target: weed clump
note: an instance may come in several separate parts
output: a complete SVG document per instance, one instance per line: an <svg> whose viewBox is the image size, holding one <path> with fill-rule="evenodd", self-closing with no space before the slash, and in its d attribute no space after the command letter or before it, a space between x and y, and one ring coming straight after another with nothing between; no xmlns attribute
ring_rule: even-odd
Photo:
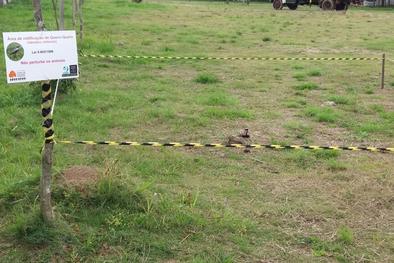
<svg viewBox="0 0 394 263"><path fill-rule="evenodd" d="M72 236L69 232L66 226L59 221L55 222L52 226L45 223L40 214L37 208L26 214L16 214L14 219L14 223L8 227L8 233L17 240L25 244L37 246L47 245L51 243L59 243L63 241L68 242L72 240Z"/></svg>
<svg viewBox="0 0 394 263"><path fill-rule="evenodd" d="M306 77L307 76L303 73L295 73L297 74L293 75L293 79L294 78L299 81L304 81Z"/></svg>
<svg viewBox="0 0 394 263"><path fill-rule="evenodd" d="M353 243L353 233L351 229L346 226L343 226L339 228L337 232L337 240L345 244L349 244Z"/></svg>
<svg viewBox="0 0 394 263"><path fill-rule="evenodd" d="M370 95L375 93L374 89L370 87L366 87L365 90L365 94L366 94Z"/></svg>
<svg viewBox="0 0 394 263"><path fill-rule="evenodd" d="M223 92L217 91L208 95L200 96L202 97L198 99L201 100L202 104L210 106L220 106L235 105L239 102L236 99L225 93Z"/></svg>
<svg viewBox="0 0 394 263"><path fill-rule="evenodd" d="M314 69L310 71L306 74L309 76L313 77L317 77L322 76L322 74L320 70L318 69Z"/></svg>
<svg viewBox="0 0 394 263"><path fill-rule="evenodd" d="M350 98L351 97L337 95L333 95L327 98L329 99L327 100L335 102L336 104L340 104L347 105L354 104L354 99Z"/></svg>
<svg viewBox="0 0 394 263"><path fill-rule="evenodd" d="M195 82L202 84L211 84L218 83L219 81L219 80L215 75L207 73L203 73L203 74L198 75L196 79L195 78Z"/></svg>
<svg viewBox="0 0 394 263"><path fill-rule="evenodd" d="M338 114L331 109L330 108L310 107L308 108L307 108L305 112L306 116L311 117L312 117L319 122L331 122L331 123L336 121L338 117Z"/></svg>
<svg viewBox="0 0 394 263"><path fill-rule="evenodd" d="M305 83L303 84L302 84L295 86L295 89L298 90L313 90L318 88L319 86L315 83Z"/></svg>

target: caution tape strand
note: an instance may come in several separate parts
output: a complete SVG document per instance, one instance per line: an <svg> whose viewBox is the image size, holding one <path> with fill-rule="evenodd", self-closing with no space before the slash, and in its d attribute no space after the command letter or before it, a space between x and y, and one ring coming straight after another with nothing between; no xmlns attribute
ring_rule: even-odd
<svg viewBox="0 0 394 263"><path fill-rule="evenodd" d="M390 152L394 153L394 147L383 147L349 146L325 146L303 145L287 145L265 144L233 144L211 143L196 143L192 142L188 143L170 142L166 143L154 142L117 141L80 141L60 140L55 143L66 144L95 145L120 146L141 146L164 147L193 147L200 148L198 147L217 148L250 148L259 149L263 148L268 149L288 149L297 150L301 149L310 150L329 150L358 151L379 152L383 153Z"/></svg>
<svg viewBox="0 0 394 263"><path fill-rule="evenodd" d="M152 56L136 55L132 56L128 55L115 55L93 54L83 54L82 52L81 57L98 58L121 59L139 59L162 60L246 60L269 61L377 61L382 60L382 58L374 57L214 57L182 56Z"/></svg>

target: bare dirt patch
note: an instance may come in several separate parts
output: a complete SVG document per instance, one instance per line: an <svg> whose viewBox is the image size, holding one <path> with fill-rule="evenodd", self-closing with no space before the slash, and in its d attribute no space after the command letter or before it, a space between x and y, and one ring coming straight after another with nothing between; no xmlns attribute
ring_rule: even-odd
<svg viewBox="0 0 394 263"><path fill-rule="evenodd" d="M99 174L97 170L95 168L87 166L73 166L69 168L68 168L61 173L61 182L65 185L69 187L74 187L78 189L82 189L97 182L99 178Z"/></svg>

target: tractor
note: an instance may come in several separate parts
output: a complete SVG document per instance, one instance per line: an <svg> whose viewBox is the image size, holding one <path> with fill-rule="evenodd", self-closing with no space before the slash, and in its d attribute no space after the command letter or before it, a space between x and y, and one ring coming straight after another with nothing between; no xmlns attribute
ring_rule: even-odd
<svg viewBox="0 0 394 263"><path fill-rule="evenodd" d="M274 9L279 10L286 6L291 10L295 10L300 5L319 5L322 10L346 10L350 4L350 0L272 0L273 6Z"/></svg>

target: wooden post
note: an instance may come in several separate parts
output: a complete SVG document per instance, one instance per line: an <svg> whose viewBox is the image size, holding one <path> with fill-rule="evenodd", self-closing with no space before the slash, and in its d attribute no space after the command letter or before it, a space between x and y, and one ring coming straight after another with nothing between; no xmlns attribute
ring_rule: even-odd
<svg viewBox="0 0 394 263"><path fill-rule="evenodd" d="M54 138L53 121L51 112L52 104L52 94L50 82L42 83L42 111L43 123L42 125L44 129L45 141L42 156L42 174L40 182L40 205L42 216L45 222L49 224L52 224L54 220L54 216L51 203L51 175L53 156L52 158L54 143Z"/></svg>
<svg viewBox="0 0 394 263"><path fill-rule="evenodd" d="M382 66L381 81L381 89L384 89L385 77L385 53L383 53L382 58Z"/></svg>

